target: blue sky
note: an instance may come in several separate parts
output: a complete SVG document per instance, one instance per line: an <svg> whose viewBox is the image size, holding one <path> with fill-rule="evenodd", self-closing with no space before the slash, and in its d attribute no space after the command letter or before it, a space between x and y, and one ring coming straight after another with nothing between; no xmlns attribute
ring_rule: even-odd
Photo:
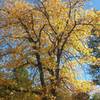
<svg viewBox="0 0 100 100"><path fill-rule="evenodd" d="M100 0L92 0L93 4L94 7L98 10L100 10Z"/></svg>
<svg viewBox="0 0 100 100"><path fill-rule="evenodd" d="M100 10L100 0L90 0L87 4L88 8L96 8L96 10Z"/></svg>
<svg viewBox="0 0 100 100"><path fill-rule="evenodd" d="M100 10L100 0L90 0L87 4L87 8L97 8L95 9ZM30 1L36 2L38 0L27 0Z"/></svg>
<svg viewBox="0 0 100 100"><path fill-rule="evenodd" d="M100 0L89 0L91 1L87 3L87 8L97 8L95 9L100 10ZM32 1L35 2L39 0L27 0L30 1ZM0 0L1 3L3 0Z"/></svg>

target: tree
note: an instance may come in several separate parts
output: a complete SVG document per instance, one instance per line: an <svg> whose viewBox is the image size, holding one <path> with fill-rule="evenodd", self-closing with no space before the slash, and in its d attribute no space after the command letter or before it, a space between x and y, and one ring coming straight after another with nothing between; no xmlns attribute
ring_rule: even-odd
<svg viewBox="0 0 100 100"><path fill-rule="evenodd" d="M9 74L14 73L11 77L4 75L7 77L2 77L4 81L7 81L5 85L1 84L1 86L6 89L4 90L9 90L11 94L18 93L22 93L37 94L35 95L39 100L39 96L44 100L53 100L57 99L59 92L65 91L65 95L67 90L68 90L72 93L77 92L82 92L84 89L80 88L76 85L78 82L76 79L77 74L73 71L75 66L80 65L80 66L84 63L89 62L93 63L92 62L96 60L95 57L90 55L91 50L92 49L88 48L87 41L87 37L91 35L91 31L95 29L97 35L98 34L99 36L99 31L98 33L99 28L97 23L95 22L99 21L99 19L98 12L95 12L91 10L89 11L85 11L83 7L84 4L86 0L71 0L67 1L55 0L45 0L43 1L39 1L36 5L32 5L26 2L21 1L11 2L5 2L4 6L0 11L0 22L1 20L0 29L0 45L2 48L0 49L1 65L4 65L3 69L10 69L10 70ZM91 88L88 87L86 88L85 88L85 92ZM22 86L23 82L27 83L26 84L25 86ZM5 70L3 74L7 74ZM79 82L81 86L82 88L82 83ZM31 81L29 83L25 82L27 81ZM30 71L28 73L26 69ZM0 83L2 83L3 83L1 79ZM29 85L29 88L25 87ZM21 85L18 85L19 82ZM29 74L32 73L32 75Z"/></svg>
<svg viewBox="0 0 100 100"><path fill-rule="evenodd" d="M92 100L100 100L100 93L96 93L95 95L94 93Z"/></svg>
<svg viewBox="0 0 100 100"><path fill-rule="evenodd" d="M97 59L96 63L95 61L93 65L92 63L90 66L89 72L92 76L92 78L93 82L94 82L98 85L100 85L100 65L99 61L100 57L100 50L99 45L100 41L100 37L99 37L94 34L94 36L93 34L91 38L90 36L89 47L93 49L92 55L93 54Z"/></svg>
<svg viewBox="0 0 100 100"><path fill-rule="evenodd" d="M78 93L80 94L75 95L75 100L82 100L80 99L85 100L89 100L89 95L83 92Z"/></svg>

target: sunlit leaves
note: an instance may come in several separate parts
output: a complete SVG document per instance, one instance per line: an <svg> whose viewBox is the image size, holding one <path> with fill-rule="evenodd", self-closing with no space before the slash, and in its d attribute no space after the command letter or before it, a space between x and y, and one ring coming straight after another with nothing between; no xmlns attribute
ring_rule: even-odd
<svg viewBox="0 0 100 100"><path fill-rule="evenodd" d="M91 83L87 81L83 81L82 79L82 81L80 80L76 81L75 79L74 84L76 88L76 91L79 92L86 92L90 91L93 87L93 83L92 85Z"/></svg>
<svg viewBox="0 0 100 100"><path fill-rule="evenodd" d="M26 88L28 84L31 89L30 90L31 93L34 88L31 87L35 87L38 90L40 87L39 92L43 91L42 92L42 95L46 97L52 97L53 99L57 97L55 97L53 92L54 92L60 89L66 89L66 85L70 87L70 90L72 90L72 92L86 92L90 90L91 86L92 85L88 82L78 81L77 78L78 73L74 70L75 67L87 63L93 63L98 60L94 57L90 55L92 51L92 49L88 48L87 41L88 43L88 38L94 31L94 33L99 35L99 13L100 12L91 10L89 11L85 10L82 6L84 4L84 0L74 0L63 2L60 0L45 0L40 2L40 3L36 5L32 5L28 3L21 1L16 1L9 4L9 3L4 7L5 11L3 9L1 16L1 23L0 27L3 31L2 32L3 35L1 35L2 41L0 39L0 45L4 44L8 46L4 50L0 51L0 53L2 57L0 58L3 58L3 56L8 55L8 61L4 63L5 66L11 68L17 68L16 73L18 77L17 76L16 82L17 86L19 89L26 86ZM33 71L32 73L32 77L30 78L27 71L25 70L24 69L29 67L32 67L33 69L37 68L37 71L36 76ZM34 78L35 76L37 80L33 83L30 82L31 78L34 82ZM36 99L37 97L39 100L39 96L36 95ZM25 94L30 96L30 93ZM23 70L20 70L20 68L23 68ZM33 70L29 70L30 72ZM29 81L29 83L26 82Z"/></svg>

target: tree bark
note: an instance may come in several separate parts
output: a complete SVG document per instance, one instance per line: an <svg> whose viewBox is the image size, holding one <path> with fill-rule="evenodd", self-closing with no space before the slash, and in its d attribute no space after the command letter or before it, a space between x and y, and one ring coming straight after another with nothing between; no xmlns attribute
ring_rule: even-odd
<svg viewBox="0 0 100 100"><path fill-rule="evenodd" d="M45 85L44 76L42 65L40 56L37 52L36 54L37 64L39 70L40 76L40 80L42 87L43 87L47 86Z"/></svg>

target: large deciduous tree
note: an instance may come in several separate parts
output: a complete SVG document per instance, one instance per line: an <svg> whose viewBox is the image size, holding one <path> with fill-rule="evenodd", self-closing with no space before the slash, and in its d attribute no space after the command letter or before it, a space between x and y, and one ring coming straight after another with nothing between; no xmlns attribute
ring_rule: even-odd
<svg viewBox="0 0 100 100"><path fill-rule="evenodd" d="M76 80L78 74L74 70L75 66L81 66L85 63L91 63L97 59L90 55L91 49L87 45L87 39L91 34L93 30L99 36L99 23L97 23L100 19L98 11L88 10L84 10L84 5L87 0L43 0L38 1L38 3L33 5L28 3L24 1L18 1L14 2L9 0L3 4L5 5L0 9L0 61L2 68L0 75L0 86L4 89L9 91L8 94L14 95L17 93L32 93L37 95L30 98L41 96L43 100L56 100L60 92L66 95L67 91L75 93L78 92L86 92L90 89L90 85L86 82L82 83L81 81ZM27 96L29 95L31 94L27 94Z"/></svg>

